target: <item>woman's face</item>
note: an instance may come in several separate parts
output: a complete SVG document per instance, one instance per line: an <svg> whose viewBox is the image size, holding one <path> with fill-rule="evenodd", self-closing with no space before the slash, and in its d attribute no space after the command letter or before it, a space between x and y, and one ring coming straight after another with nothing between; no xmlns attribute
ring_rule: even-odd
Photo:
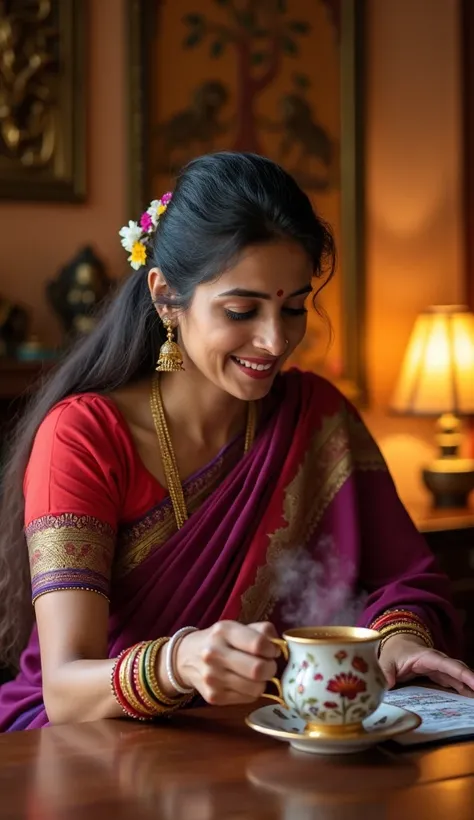
<svg viewBox="0 0 474 820"><path fill-rule="evenodd" d="M301 246L291 241L276 241L271 243L250 247L234 266L214 281L197 286L190 308L178 315L179 339L186 370L198 370L211 382L229 394L244 400L255 400L268 394L276 374L304 337L306 326L306 302L310 293L313 270L310 258Z"/></svg>

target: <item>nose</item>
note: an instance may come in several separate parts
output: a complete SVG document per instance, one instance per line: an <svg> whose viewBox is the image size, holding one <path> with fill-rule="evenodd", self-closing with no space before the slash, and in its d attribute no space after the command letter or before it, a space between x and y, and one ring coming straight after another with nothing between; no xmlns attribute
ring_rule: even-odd
<svg viewBox="0 0 474 820"><path fill-rule="evenodd" d="M286 351L288 342L286 338L285 330L281 320L276 319L267 321L261 325L254 339L254 346L266 352L272 356L278 357L283 355Z"/></svg>

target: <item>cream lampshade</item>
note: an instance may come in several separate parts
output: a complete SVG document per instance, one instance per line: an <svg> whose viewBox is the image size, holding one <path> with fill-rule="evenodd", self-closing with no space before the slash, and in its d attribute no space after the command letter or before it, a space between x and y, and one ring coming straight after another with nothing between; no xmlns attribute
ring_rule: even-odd
<svg viewBox="0 0 474 820"><path fill-rule="evenodd" d="M474 460L459 458L459 446L462 440L459 416L474 414L474 315L465 306L438 306L429 308L417 317L405 355L391 405L392 410L404 414L439 417L437 439L440 449L439 457L423 472L424 481L434 495L435 507L464 507L467 503L467 498L474 486Z"/></svg>

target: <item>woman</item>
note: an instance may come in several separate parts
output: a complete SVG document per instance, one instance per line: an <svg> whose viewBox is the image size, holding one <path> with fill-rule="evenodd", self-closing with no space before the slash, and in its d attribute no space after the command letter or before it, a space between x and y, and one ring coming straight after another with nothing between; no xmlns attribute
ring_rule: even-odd
<svg viewBox="0 0 474 820"><path fill-rule="evenodd" d="M134 270L93 334L68 357L41 393L14 443L4 486L0 580L0 638L4 661L13 663L29 628L27 546L36 619L15 680L0 688L0 731L128 715L141 720L170 713L199 694L210 704L250 703L260 696L276 671L277 650L271 639L288 621L290 602L278 592L277 577L289 555L300 554L324 575L323 589L339 589L333 608L341 606L340 590L367 595L358 623L379 628L383 636L380 661L390 685L418 674L466 693L474 687L474 674L444 652L458 653L458 630L447 594L447 583L399 500L380 453L353 407L326 380L294 370L281 374L282 366L305 336L307 302L315 282L320 288L334 272L333 238L293 179L269 160L253 155L222 153L197 158L181 172L174 193L154 202L140 220L119 232Z"/></svg>

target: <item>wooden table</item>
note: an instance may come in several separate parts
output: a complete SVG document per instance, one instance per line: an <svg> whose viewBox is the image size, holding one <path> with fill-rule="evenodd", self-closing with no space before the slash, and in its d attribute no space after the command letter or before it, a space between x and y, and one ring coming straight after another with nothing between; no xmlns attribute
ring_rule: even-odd
<svg viewBox="0 0 474 820"><path fill-rule="evenodd" d="M427 751L409 752L394 750L386 746L355 755L322 758L293 752L288 746L254 733L243 724L246 709L202 708L182 713L165 725L152 726L124 721L108 721L64 726L0 736L0 820L97 820L247 820L425 820L442 820L472 820L474 813L474 743L453 745Z"/></svg>

